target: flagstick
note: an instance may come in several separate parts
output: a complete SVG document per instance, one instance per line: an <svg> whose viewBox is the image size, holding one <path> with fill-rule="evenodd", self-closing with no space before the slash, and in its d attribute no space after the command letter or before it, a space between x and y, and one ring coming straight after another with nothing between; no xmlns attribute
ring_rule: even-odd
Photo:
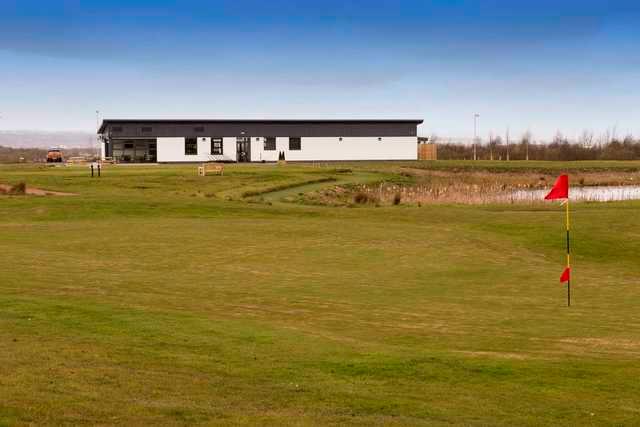
<svg viewBox="0 0 640 427"><path fill-rule="evenodd" d="M569 205L569 199L567 196L566 205L566 232L567 264L567 268L570 269L570 228ZM571 305L571 271L570 274L569 279L567 282L567 302L569 308Z"/></svg>

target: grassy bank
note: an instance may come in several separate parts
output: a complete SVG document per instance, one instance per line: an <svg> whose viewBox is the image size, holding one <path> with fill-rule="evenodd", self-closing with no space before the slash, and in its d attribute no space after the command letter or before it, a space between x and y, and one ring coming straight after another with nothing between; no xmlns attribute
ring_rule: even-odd
<svg viewBox="0 0 640 427"><path fill-rule="evenodd" d="M86 168L0 167L0 184L24 182L35 187L78 194L72 197L1 196L0 205L0 424L111 424L134 425L234 424L541 425L635 425L640 415L638 291L640 240L637 220L640 202L575 205L574 219L575 255L574 307L565 308L565 289L557 282L563 261L563 218L558 206L440 205L338 208L281 202L278 196L265 203L247 203L246 192L267 197L271 188L284 197L338 183L390 181L414 182L401 172L429 165L390 162L337 165L229 165L224 176L196 177L194 166L111 167L98 179L91 179ZM636 163L598 165L528 165L549 171L594 168L619 171L636 168ZM435 169L460 168L458 164L439 164Z"/></svg>

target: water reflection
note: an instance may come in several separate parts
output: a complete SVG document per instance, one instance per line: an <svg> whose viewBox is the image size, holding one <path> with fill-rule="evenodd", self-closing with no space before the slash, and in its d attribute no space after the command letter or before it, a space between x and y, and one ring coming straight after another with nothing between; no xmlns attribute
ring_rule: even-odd
<svg viewBox="0 0 640 427"><path fill-rule="evenodd" d="M605 202L612 201L633 200L640 199L640 186L606 186L586 187L576 187L570 188L569 196L571 200L584 201L590 201ZM519 190L515 191L509 196L512 201L536 201L543 200L546 195L550 191L547 189L542 190Z"/></svg>

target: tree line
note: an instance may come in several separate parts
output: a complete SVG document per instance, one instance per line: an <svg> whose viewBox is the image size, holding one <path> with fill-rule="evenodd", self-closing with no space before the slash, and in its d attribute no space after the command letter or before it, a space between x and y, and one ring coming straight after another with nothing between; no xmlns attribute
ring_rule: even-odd
<svg viewBox="0 0 640 427"><path fill-rule="evenodd" d="M533 142L529 133L516 141L512 141L508 144L499 136L490 138L488 142L477 143L475 148L477 159L486 160L537 160L560 161L591 160L640 160L640 140L630 136L621 139L613 138L604 142L594 142L592 137L587 134L583 135L579 141L571 142L558 133L551 143ZM436 142L438 146L438 159L447 160L461 160L474 158L474 145L464 145L452 143L441 143L432 137L429 142Z"/></svg>

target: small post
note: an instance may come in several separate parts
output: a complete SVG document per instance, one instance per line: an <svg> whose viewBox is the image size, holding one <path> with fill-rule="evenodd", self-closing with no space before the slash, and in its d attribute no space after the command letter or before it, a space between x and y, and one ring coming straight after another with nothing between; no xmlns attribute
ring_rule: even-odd
<svg viewBox="0 0 640 427"><path fill-rule="evenodd" d="M93 179L94 175L94 167L93 162L90 166L91 172L91 176Z"/></svg>
<svg viewBox="0 0 640 427"><path fill-rule="evenodd" d="M97 167L98 177L101 177L101 164L99 163L98 162Z"/></svg>

